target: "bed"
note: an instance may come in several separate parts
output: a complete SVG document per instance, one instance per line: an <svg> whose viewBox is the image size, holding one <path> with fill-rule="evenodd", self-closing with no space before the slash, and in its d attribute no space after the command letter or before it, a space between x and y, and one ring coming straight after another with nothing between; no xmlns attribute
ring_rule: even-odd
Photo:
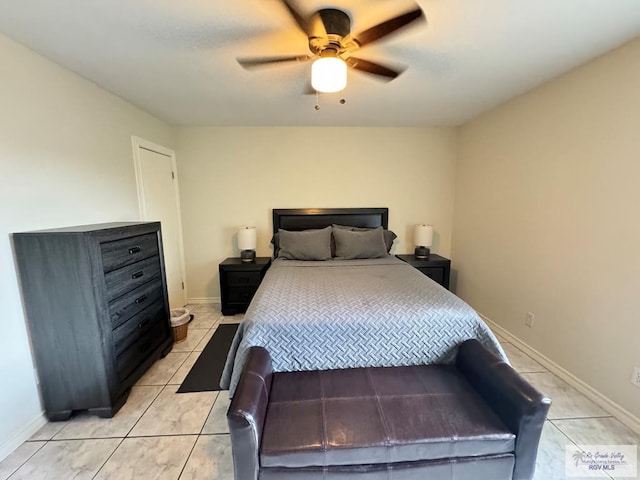
<svg viewBox="0 0 640 480"><path fill-rule="evenodd" d="M454 362L458 345L467 339L476 339L507 362L506 356L495 336L472 308L459 298L406 263L389 254L378 258L309 260L282 259L282 255L275 259L256 293L234 338L221 381L221 388L229 388L232 397L249 349L253 346L262 346L269 351L275 372L448 363ZM388 208L355 208L351 209L273 209L274 235L281 230L290 232L317 231L336 225L348 226L368 236L375 229L388 230ZM334 243L336 230L330 228Z"/></svg>

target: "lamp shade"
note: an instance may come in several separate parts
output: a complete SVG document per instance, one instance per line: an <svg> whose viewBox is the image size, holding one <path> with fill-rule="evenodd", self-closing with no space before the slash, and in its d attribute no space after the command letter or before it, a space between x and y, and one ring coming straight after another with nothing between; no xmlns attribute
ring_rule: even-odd
<svg viewBox="0 0 640 480"><path fill-rule="evenodd" d="M255 250L257 243L257 232L256 227L242 227L238 232L238 246L240 250Z"/></svg>
<svg viewBox="0 0 640 480"><path fill-rule="evenodd" d="M342 90L346 87L347 81L347 67L345 62L339 58L333 57L325 57L315 60L312 66L311 82L314 89L319 92L328 93L337 92Z"/></svg>
<svg viewBox="0 0 640 480"><path fill-rule="evenodd" d="M420 224L415 226L414 231L414 243L416 246L431 247L433 240L433 226L429 225Z"/></svg>

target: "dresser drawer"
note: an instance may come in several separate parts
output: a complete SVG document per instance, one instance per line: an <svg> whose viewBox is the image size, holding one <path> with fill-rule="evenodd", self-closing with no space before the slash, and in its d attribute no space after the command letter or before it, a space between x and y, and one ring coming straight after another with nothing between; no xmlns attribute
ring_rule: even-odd
<svg viewBox="0 0 640 480"><path fill-rule="evenodd" d="M248 304L251 300L257 289L257 287L230 287L228 290L228 301L231 303L244 303Z"/></svg>
<svg viewBox="0 0 640 480"><path fill-rule="evenodd" d="M442 285L444 280L444 269L437 267L424 267L417 269L427 276L436 282Z"/></svg>
<svg viewBox="0 0 640 480"><path fill-rule="evenodd" d="M136 236L110 242L102 243L101 247L104 272L108 272L159 254L158 245L158 236L154 233Z"/></svg>
<svg viewBox="0 0 640 480"><path fill-rule="evenodd" d="M139 338L144 336L158 323L164 322L167 326L169 322L163 301L160 300L155 303L150 305L145 309L135 315L113 331L113 337L116 355L121 354L127 347L136 342Z"/></svg>
<svg viewBox="0 0 640 480"><path fill-rule="evenodd" d="M116 363L117 375L120 381L125 380L150 354L169 334L167 330L169 327L165 321L158 321L152 324L146 334L140 337L120 354L116 357Z"/></svg>
<svg viewBox="0 0 640 480"><path fill-rule="evenodd" d="M227 285L232 286L256 286L260 284L261 278L261 273L256 271L250 272L227 272Z"/></svg>
<svg viewBox="0 0 640 480"><path fill-rule="evenodd" d="M111 322L114 329L150 305L159 300L163 300L163 290L162 279L159 277L121 296L109 303L109 310Z"/></svg>
<svg viewBox="0 0 640 480"><path fill-rule="evenodd" d="M110 302L143 284L160 277L161 270L159 257L155 256L110 272L105 275L108 302Z"/></svg>

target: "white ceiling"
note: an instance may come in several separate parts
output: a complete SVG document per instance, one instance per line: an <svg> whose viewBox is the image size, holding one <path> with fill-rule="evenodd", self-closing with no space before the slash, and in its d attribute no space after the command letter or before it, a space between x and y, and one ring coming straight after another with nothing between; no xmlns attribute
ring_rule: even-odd
<svg viewBox="0 0 640 480"><path fill-rule="evenodd" d="M339 94L321 95L319 112L314 109L315 96L303 94L309 81L310 63L295 63L248 71L236 64L235 57L308 53L306 37L301 33L279 0L1 0L0 5L0 31L10 37L162 119L177 125L342 125L365 126L456 126L499 104L640 35L640 0L419 0L429 21L357 52L364 59L408 66L407 72L388 84L350 70L345 105L338 104ZM299 9L306 14L328 5L346 10L353 18L352 29L355 33L412 8L412 2L404 0L298 0Z"/></svg>

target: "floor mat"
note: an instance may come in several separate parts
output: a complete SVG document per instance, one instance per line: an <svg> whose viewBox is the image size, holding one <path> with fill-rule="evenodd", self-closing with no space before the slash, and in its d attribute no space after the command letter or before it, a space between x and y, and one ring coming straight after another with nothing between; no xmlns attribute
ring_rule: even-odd
<svg viewBox="0 0 640 480"><path fill-rule="evenodd" d="M226 362L227 355L238 326L238 324L220 324L181 385L177 392L178 393L209 391L216 391L221 390L219 385L221 376Z"/></svg>

